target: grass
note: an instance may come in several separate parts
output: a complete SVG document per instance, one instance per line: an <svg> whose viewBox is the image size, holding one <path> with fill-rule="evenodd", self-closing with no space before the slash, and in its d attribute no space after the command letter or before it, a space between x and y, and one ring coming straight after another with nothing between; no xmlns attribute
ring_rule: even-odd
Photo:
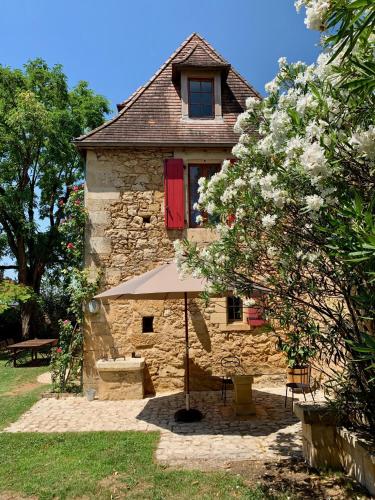
<svg viewBox="0 0 375 500"><path fill-rule="evenodd" d="M186 500L236 499L259 500L288 497L270 495L258 488L249 488L240 477L232 474L219 472L207 473L196 471L168 470L154 463L153 456L159 437L159 433L123 432L88 432L78 433L45 434L41 433L0 433L0 498L3 494L14 498L18 495L34 496L40 499L66 499L79 497L105 499L123 498L145 500L179 499ZM46 390L46 385L12 395L5 395L23 385L27 388L35 381L38 375L47 369L46 367L20 367L15 369L0 360L0 430L17 419L39 399L40 393Z"/></svg>
<svg viewBox="0 0 375 500"><path fill-rule="evenodd" d="M19 389L27 384L36 383L37 376L48 370L47 366L29 367L24 367L20 366L15 368L11 365L6 365L6 360L2 357L0 360L0 430L4 428L11 423L15 421L26 411L40 398L40 394L46 390L48 386L42 385L18 394L11 395L11 392Z"/></svg>
<svg viewBox="0 0 375 500"><path fill-rule="evenodd" d="M40 434L7 434L0 436L1 449L0 468L0 491L20 492L27 495L37 495L41 499L82 497L108 499L112 498L151 499L225 499L236 498L254 500L268 498L259 490L250 489L236 476L223 473L206 473L195 471L168 471L153 463L153 452L158 440L158 433L116 432L90 433Z"/></svg>

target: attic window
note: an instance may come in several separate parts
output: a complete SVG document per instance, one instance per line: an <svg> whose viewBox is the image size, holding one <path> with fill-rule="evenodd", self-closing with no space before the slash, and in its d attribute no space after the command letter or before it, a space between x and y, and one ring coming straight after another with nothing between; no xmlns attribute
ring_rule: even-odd
<svg viewBox="0 0 375 500"><path fill-rule="evenodd" d="M213 79L200 79L192 78L188 80L188 88L189 94L188 98L189 106L189 118L214 118L214 83Z"/></svg>

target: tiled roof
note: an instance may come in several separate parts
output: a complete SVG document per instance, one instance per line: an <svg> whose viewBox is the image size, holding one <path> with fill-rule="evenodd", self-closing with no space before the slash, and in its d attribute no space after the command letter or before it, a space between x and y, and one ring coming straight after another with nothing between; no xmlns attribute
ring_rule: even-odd
<svg viewBox="0 0 375 500"><path fill-rule="evenodd" d="M218 146L223 145L228 146L234 144L238 141L238 135L234 133L233 128L237 115L245 109L245 99L249 96L260 96L202 37L194 33L186 40L147 83L136 91L125 101L118 106L120 111L117 116L87 134L76 139L75 144L80 148L100 146L142 146L165 145ZM211 69L215 66L226 70L226 77L222 83L222 121L182 121L181 113L180 82L173 77L173 68L180 64Z"/></svg>
<svg viewBox="0 0 375 500"><path fill-rule="evenodd" d="M176 59L172 62L172 66L195 67L208 67L206 68L215 67L230 67L230 65L224 61L217 58L214 54L210 54L205 50L203 46L197 43L185 56Z"/></svg>

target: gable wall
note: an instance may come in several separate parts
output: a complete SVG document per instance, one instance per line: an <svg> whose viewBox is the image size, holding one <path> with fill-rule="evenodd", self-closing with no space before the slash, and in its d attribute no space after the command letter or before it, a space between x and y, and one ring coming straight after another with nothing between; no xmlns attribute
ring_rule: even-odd
<svg viewBox="0 0 375 500"><path fill-rule="evenodd" d="M103 290L151 269L173 257L173 241L177 238L188 237L197 240L207 239L207 230L199 229L167 231L164 226L163 160L172 157L183 158L185 163L196 161L217 163L230 156L229 149L201 150L184 148L179 150L165 149L120 149L88 151L86 165L86 202L89 218L86 234L85 264L94 275L100 268L103 273L102 286ZM99 314L85 313L85 338L84 351L85 385L96 387L98 378L94 361L107 356L123 357L134 351L141 353L147 364L147 388L149 392L183 388L184 354L183 301L136 301L114 300L103 302ZM258 329L252 330L245 324L233 326L226 323L225 299L216 299L205 309L200 300L190 300L190 319L192 371L192 390L205 389L214 386L210 374L220 374L220 358L232 353L240 356L244 367L256 373L284 373L282 356L274 350L275 337ZM155 334L141 334L142 316L154 316ZM150 224L144 224L142 216L150 216Z"/></svg>

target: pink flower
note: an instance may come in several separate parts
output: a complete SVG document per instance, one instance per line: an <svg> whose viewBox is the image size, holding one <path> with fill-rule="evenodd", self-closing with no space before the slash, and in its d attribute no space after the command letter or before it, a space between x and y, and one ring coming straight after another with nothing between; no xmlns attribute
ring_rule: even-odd
<svg viewBox="0 0 375 500"><path fill-rule="evenodd" d="M69 242L67 245L67 248L70 250L75 248L73 243Z"/></svg>
<svg viewBox="0 0 375 500"><path fill-rule="evenodd" d="M77 192L80 188L78 188L80 187L76 185L74 186L73 187L73 191Z"/></svg>
<svg viewBox="0 0 375 500"><path fill-rule="evenodd" d="M75 205L79 206L81 203L81 202L78 198L75 202Z"/></svg>
<svg viewBox="0 0 375 500"><path fill-rule="evenodd" d="M57 353L62 353L62 348L60 347L59 346L56 350Z"/></svg>
<svg viewBox="0 0 375 500"><path fill-rule="evenodd" d="M63 324L66 325L70 324L70 321L67 319L63 321Z"/></svg>

